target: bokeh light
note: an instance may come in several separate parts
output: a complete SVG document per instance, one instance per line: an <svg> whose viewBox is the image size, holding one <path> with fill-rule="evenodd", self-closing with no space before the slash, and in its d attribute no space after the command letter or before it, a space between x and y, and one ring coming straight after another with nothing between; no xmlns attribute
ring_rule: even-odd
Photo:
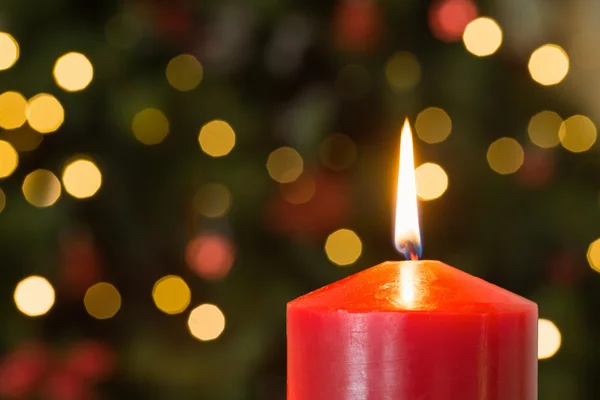
<svg viewBox="0 0 600 400"><path fill-rule="evenodd" d="M53 307L55 300L55 290L48 280L40 276L31 276L24 279L18 283L14 292L14 301L19 311L28 316L40 316L45 314Z"/></svg>
<svg viewBox="0 0 600 400"><path fill-rule="evenodd" d="M436 199L444 194L448 187L448 177L444 169L436 163L424 163L415 169L415 173L417 192L419 199L427 201Z"/></svg>
<svg viewBox="0 0 600 400"><path fill-rule="evenodd" d="M202 304L191 311L188 320L188 327L191 334L196 338L202 341L208 341L216 339L222 334L225 328L225 317L223 313L216 305L210 304Z"/></svg>
<svg viewBox="0 0 600 400"><path fill-rule="evenodd" d="M233 245L227 237L216 234L204 234L198 236L189 242L186 248L186 260L190 268L199 276L208 280L217 280L222 279L227 276L235 260L235 251Z"/></svg>
<svg viewBox="0 0 600 400"><path fill-rule="evenodd" d="M20 92L8 91L0 94L0 127L4 129L15 129L21 127L27 120L26 115L27 101Z"/></svg>
<svg viewBox="0 0 600 400"><path fill-rule="evenodd" d="M10 176L14 172L18 165L19 160L18 153L10 143L2 140L0 140L0 179Z"/></svg>
<svg viewBox="0 0 600 400"><path fill-rule="evenodd" d="M94 72L92 64L86 56L77 52L70 52L58 58L54 66L53 75L57 85L66 91L73 92L80 91L84 89L89 85L93 78Z"/></svg>
<svg viewBox="0 0 600 400"><path fill-rule="evenodd" d="M487 152L487 160L491 168L499 174L511 174L517 171L522 165L524 161L524 151L521 145L513 138L504 137L497 140L490 145Z"/></svg>
<svg viewBox="0 0 600 400"><path fill-rule="evenodd" d="M170 60L166 68L166 76L169 83L172 87L180 91L188 91L193 89L199 85L203 76L203 67L196 57L190 54L181 54Z"/></svg>
<svg viewBox="0 0 600 400"><path fill-rule="evenodd" d="M15 64L19 57L19 46L17 41L9 34L5 32L0 32L0 71L8 69Z"/></svg>
<svg viewBox="0 0 600 400"><path fill-rule="evenodd" d="M3 140L10 142L17 152L29 152L35 150L42 143L44 136L30 127L29 125L25 125L17 129L6 131L2 134Z"/></svg>
<svg viewBox="0 0 600 400"><path fill-rule="evenodd" d="M542 148L549 148L557 146L560 142L559 135L559 130L563 121L561 117L557 113L550 111L541 111L532 117L528 125L528 132L531 142Z"/></svg>
<svg viewBox="0 0 600 400"><path fill-rule="evenodd" d="M207 154L213 157L221 157L229 154L235 145L236 139L235 133L231 126L226 122L221 120L213 120L202 127L198 136L198 140L202 150Z"/></svg>
<svg viewBox="0 0 600 400"><path fill-rule="evenodd" d="M56 131L61 126L64 121L64 110L61 104L54 96L45 93L41 93L30 99L27 105L26 111L27 121L32 128L41 133L48 133Z"/></svg>
<svg viewBox="0 0 600 400"><path fill-rule="evenodd" d="M230 209L232 201L232 196L227 186L217 183L210 183L201 187L196 194L194 198L194 205L197 212L206 217L211 218L216 218L225 216Z"/></svg>
<svg viewBox="0 0 600 400"><path fill-rule="evenodd" d="M357 160L357 147L353 140L346 135L339 133L335 133L324 139L320 147L320 152L319 152L322 163L330 169L336 171L340 171L349 168Z"/></svg>
<svg viewBox="0 0 600 400"><path fill-rule="evenodd" d="M173 275L169 275L162 278L156 282L153 288L152 295L155 304L157 308L167 314L173 315L181 313L187 308L191 300L191 293L190 289L186 283L181 277Z"/></svg>
<svg viewBox="0 0 600 400"><path fill-rule="evenodd" d="M409 90L415 87L419 83L421 76L421 67L418 60L414 54L407 52L397 52L388 59L385 66L385 75L388 83L393 90L400 92Z"/></svg>
<svg viewBox="0 0 600 400"><path fill-rule="evenodd" d="M290 203L295 204L302 204L306 203L312 199L316 192L316 183L314 178L310 174L304 173L294 182L281 184L280 189L281 196Z"/></svg>
<svg viewBox="0 0 600 400"><path fill-rule="evenodd" d="M427 143L433 144L442 142L450 135L452 128L452 122L448 114L443 109L435 107L429 107L419 113L416 119L415 126L416 132L419 138Z"/></svg>
<svg viewBox="0 0 600 400"><path fill-rule="evenodd" d="M360 256L362 252L362 243L358 235L354 231L347 229L339 229L328 236L325 245L325 252L330 261L338 265L343 266L354 264Z"/></svg>
<svg viewBox="0 0 600 400"><path fill-rule="evenodd" d="M587 259L589 264L591 268L600 273L600 238L590 244L587 253Z"/></svg>
<svg viewBox="0 0 600 400"><path fill-rule="evenodd" d="M84 296L84 305L88 313L93 317L100 320L112 318L119 310L121 306L121 296L115 286L109 283L101 282L89 287Z"/></svg>
<svg viewBox="0 0 600 400"><path fill-rule="evenodd" d="M496 52L501 45L503 36L501 28L495 20L485 17L481 17L470 22L466 27L463 36L463 42L467 50L474 55L482 57L484 56L488 56Z"/></svg>
<svg viewBox="0 0 600 400"><path fill-rule="evenodd" d="M478 11L475 3L471 0L437 0L431 5L429 16L429 23L431 31L436 38L445 42L455 42L460 40L468 23L477 17Z"/></svg>
<svg viewBox="0 0 600 400"><path fill-rule="evenodd" d="M60 182L56 176L50 171L43 169L39 169L32 172L25 177L22 188L25 198L29 203L39 208L51 206L57 201L61 193L61 187Z"/></svg>
<svg viewBox="0 0 600 400"><path fill-rule="evenodd" d="M550 320L540 318L538 321L538 359L546 359L552 357L560 348L562 339L561 334L557 326Z"/></svg>
<svg viewBox="0 0 600 400"><path fill-rule="evenodd" d="M3 190L1 188L0 190L0 211L1 213L4 209L6 205L6 196Z"/></svg>
<svg viewBox="0 0 600 400"><path fill-rule="evenodd" d="M530 57L528 66L530 74L535 81L545 86L558 84L563 80L569 71L570 63L568 55L562 47L554 44L546 44L535 50Z"/></svg>
<svg viewBox="0 0 600 400"><path fill-rule="evenodd" d="M561 144L564 148L572 152L577 153L587 151L593 146L597 139L597 129L595 125L588 117L581 115L574 115L563 122L560 127L558 136Z"/></svg>
<svg viewBox="0 0 600 400"><path fill-rule="evenodd" d="M155 108L146 108L137 113L134 117L132 123L132 130L137 140L146 145L153 145L162 142L169 133L169 122L163 112Z"/></svg>
<svg viewBox="0 0 600 400"><path fill-rule="evenodd" d="M290 147L281 147L271 152L268 158L266 166L269 174L271 178L280 183L289 183L295 181L302 173L304 169L304 163L302 158L296 150Z"/></svg>
<svg viewBox="0 0 600 400"><path fill-rule="evenodd" d="M100 189L102 182L102 174L94 162L88 159L79 158L72 161L64 168L62 178L65 191L74 197L82 199L91 197Z"/></svg>

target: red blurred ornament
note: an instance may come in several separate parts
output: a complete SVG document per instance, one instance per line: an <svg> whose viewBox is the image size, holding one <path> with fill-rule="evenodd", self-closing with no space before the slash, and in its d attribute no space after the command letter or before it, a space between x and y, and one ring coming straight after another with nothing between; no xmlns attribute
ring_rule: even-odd
<svg viewBox="0 0 600 400"><path fill-rule="evenodd" d="M517 178L520 183L526 186L533 187L540 187L545 185L551 181L554 176L555 170L555 164L554 155L551 150L544 149L540 149L536 147L531 147L526 150L523 164L517 173Z"/></svg>
<svg viewBox="0 0 600 400"><path fill-rule="evenodd" d="M86 383L76 372L69 369L61 368L51 370L40 389L40 392L44 399L51 400L90 400L94 398L93 394L90 388Z"/></svg>
<svg viewBox="0 0 600 400"><path fill-rule="evenodd" d="M102 342L93 340L89 340L78 343L70 349L65 359L66 366L86 380L92 382L100 381L106 379L114 371L116 364L116 355L111 347Z"/></svg>
<svg viewBox="0 0 600 400"><path fill-rule="evenodd" d="M366 51L374 47L381 37L382 17L376 2L371 0L342 0L338 5L335 12L333 24L334 28L334 36L339 48L345 51Z"/></svg>
<svg viewBox="0 0 600 400"><path fill-rule="evenodd" d="M455 42L460 41L465 29L469 22L476 18L478 14L478 10L475 4L472 0L437 0L431 5L429 13L429 25L433 35L437 38L445 42Z"/></svg>
<svg viewBox="0 0 600 400"><path fill-rule="evenodd" d="M232 244L228 238L224 236L216 234L202 234L190 241L186 249L186 260L190 268L199 276L208 280L217 280L222 279L227 276L235 260L235 250Z"/></svg>
<svg viewBox="0 0 600 400"><path fill-rule="evenodd" d="M91 285L101 280L101 266L100 257L93 236L90 232L83 230L77 230L66 235L61 242L61 248L62 252L61 257L62 274L61 279L61 292L67 297L73 299L79 299Z"/></svg>
<svg viewBox="0 0 600 400"><path fill-rule="evenodd" d="M38 343L28 343L21 346L5 358L0 365L0 396L3 398L17 398L28 397L38 383L49 363L50 356L44 346Z"/></svg>

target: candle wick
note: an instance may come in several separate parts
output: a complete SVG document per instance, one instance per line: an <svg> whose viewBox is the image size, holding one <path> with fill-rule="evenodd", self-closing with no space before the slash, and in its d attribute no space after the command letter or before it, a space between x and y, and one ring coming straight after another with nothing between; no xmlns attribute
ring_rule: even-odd
<svg viewBox="0 0 600 400"><path fill-rule="evenodd" d="M417 261L419 259L418 255L414 252L411 251L410 254L410 260L415 261Z"/></svg>

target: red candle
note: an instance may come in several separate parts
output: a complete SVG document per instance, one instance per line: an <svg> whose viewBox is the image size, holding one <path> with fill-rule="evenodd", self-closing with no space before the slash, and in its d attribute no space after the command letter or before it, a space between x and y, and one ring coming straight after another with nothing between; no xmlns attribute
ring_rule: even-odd
<svg viewBox="0 0 600 400"><path fill-rule="evenodd" d="M415 261L421 249L410 128L406 122L402 134L396 221L396 245L411 261L383 263L303 296L289 303L287 308L288 400L537 400L537 307L534 303L494 285L437 261Z"/></svg>

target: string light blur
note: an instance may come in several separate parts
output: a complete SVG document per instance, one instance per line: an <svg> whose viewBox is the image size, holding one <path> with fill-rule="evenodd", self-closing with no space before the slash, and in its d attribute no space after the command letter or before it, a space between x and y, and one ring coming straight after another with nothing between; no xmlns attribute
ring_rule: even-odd
<svg viewBox="0 0 600 400"><path fill-rule="evenodd" d="M121 296L115 286L109 283L101 282L89 287L84 296L84 305L88 314L97 319L102 320L114 317L121 307Z"/></svg>
<svg viewBox="0 0 600 400"><path fill-rule="evenodd" d="M54 66L53 73L55 81L59 87L66 91L73 92L80 91L86 88L92 81L94 73L93 66L89 59L83 54L76 52L70 52L58 58Z"/></svg>
<svg viewBox="0 0 600 400"><path fill-rule="evenodd" d="M57 177L50 171L43 169L39 169L32 172L25 177L22 187L22 190L26 200L34 206L40 208L52 206L57 201L61 194L61 186Z"/></svg>
<svg viewBox="0 0 600 400"><path fill-rule="evenodd" d="M232 201L232 196L230 191L225 185L217 183L210 183L201 187L196 194L194 198L194 204L197 212L206 217L211 218L216 218L225 216L229 212Z"/></svg>
<svg viewBox="0 0 600 400"><path fill-rule="evenodd" d="M427 143L432 144L443 142L449 135L452 129L452 122L448 114L443 109L436 107L429 107L420 112L416 118L415 127L418 137Z"/></svg>
<svg viewBox="0 0 600 400"><path fill-rule="evenodd" d="M181 277L173 275L169 275L162 278L155 283L152 293L153 301L158 309L167 314L173 315L181 313L187 308L191 300L191 292L188 285L186 283Z"/></svg>
<svg viewBox="0 0 600 400"><path fill-rule="evenodd" d="M554 44L546 44L535 50L530 57L528 66L530 74L535 81L545 86L558 84L565 78L568 73L570 66L570 61L568 55L562 47Z"/></svg>
<svg viewBox="0 0 600 400"><path fill-rule="evenodd" d="M316 183L314 178L309 174L303 173L295 182L280 184L280 192L282 197L291 204L303 204L308 202L312 199L316 192Z"/></svg>
<svg viewBox="0 0 600 400"><path fill-rule="evenodd" d="M362 243L358 235L354 231L347 229L339 229L328 236L325 245L325 252L330 261L340 266L345 266L350 265L356 262L362 253Z"/></svg>
<svg viewBox="0 0 600 400"><path fill-rule="evenodd" d="M26 121L26 113L27 101L20 92L8 91L0 94L0 127L4 129L15 129L21 127Z"/></svg>
<svg viewBox="0 0 600 400"><path fill-rule="evenodd" d="M225 317L222 311L216 305L210 304L202 304L191 311L188 320L188 329L193 336L199 340L204 341L209 341L217 339L223 332L225 328Z"/></svg>
<svg viewBox="0 0 600 400"><path fill-rule="evenodd" d="M468 23L477 17L478 11L475 3L471 0L437 0L431 4L429 19L429 25L434 36L439 39L446 42L452 42L459 41Z"/></svg>
<svg viewBox="0 0 600 400"><path fill-rule="evenodd" d="M566 149L572 152L577 153L587 151L593 146L597 139L597 129L595 125L588 117L581 115L575 115L563 121L560 126L558 135L561 145Z"/></svg>
<svg viewBox="0 0 600 400"><path fill-rule="evenodd" d="M41 93L30 99L27 105L26 111L27 121L32 128L41 133L48 133L56 131L61 126L64 121L64 110L61 104L54 96L45 93Z"/></svg>
<svg viewBox="0 0 600 400"><path fill-rule="evenodd" d="M470 22L466 27L463 34L463 42L467 50L474 55L481 57L488 56L495 53L502 43L503 36L501 28L495 20L485 17L480 17Z"/></svg>
<svg viewBox="0 0 600 400"><path fill-rule="evenodd" d="M348 136L340 133L336 133L327 137L321 144L319 153L322 163L331 170L340 171L349 168L356 160L358 151L355 142Z"/></svg>
<svg viewBox="0 0 600 400"><path fill-rule="evenodd" d="M163 112L155 108L146 108L137 113L134 117L132 123L132 130L137 140L146 145L154 145L163 141L169 132L169 122Z"/></svg>
<svg viewBox="0 0 600 400"><path fill-rule="evenodd" d="M213 120L202 127L198 136L198 140L202 150L207 154L213 157L221 157L229 154L235 145L236 139L235 133L231 126L226 122L221 120Z"/></svg>
<svg viewBox="0 0 600 400"><path fill-rule="evenodd" d="M416 187L417 195L421 200L428 201L436 199L442 196L448 188L448 177L444 169L436 163L424 163L415 169Z"/></svg>
<svg viewBox="0 0 600 400"><path fill-rule="evenodd" d="M18 43L13 36L5 32L0 32L0 70L7 70L15 64L19 57L19 47Z"/></svg>
<svg viewBox="0 0 600 400"><path fill-rule="evenodd" d="M549 148L557 146L560 142L559 135L559 130L563 121L561 117L557 113L550 111L541 111L532 117L528 125L528 132L531 142L542 148Z"/></svg>
<svg viewBox="0 0 600 400"><path fill-rule="evenodd" d="M10 176L14 172L18 165L19 157L17 152L12 145L12 144L6 141L0 140L0 179Z"/></svg>
<svg viewBox="0 0 600 400"><path fill-rule="evenodd" d="M590 244L587 253L587 259L589 264L591 268L600 273L600 238Z"/></svg>
<svg viewBox="0 0 600 400"><path fill-rule="evenodd" d="M266 165L268 172L272 179L280 183L289 183L294 181L300 177L304 169L304 163L302 158L296 150L290 147L280 147L272 152L268 157L267 163Z"/></svg>
<svg viewBox="0 0 600 400"><path fill-rule="evenodd" d="M513 138L504 137L497 140L490 145L487 152L487 160L491 168L496 172L503 175L515 173L522 165L524 161L524 151L521 145Z"/></svg>
<svg viewBox="0 0 600 400"><path fill-rule="evenodd" d="M190 268L199 276L208 280L219 280L225 278L231 269L235 259L235 254L233 245L227 237L216 234L203 234L198 236L189 242L186 248L186 260Z"/></svg>
<svg viewBox="0 0 600 400"><path fill-rule="evenodd" d="M538 319L538 359L547 359L555 355L561 346L562 339L561 334L557 326L552 321L545 319Z"/></svg>
<svg viewBox="0 0 600 400"><path fill-rule="evenodd" d="M70 162L64 169L62 177L62 181L66 192L76 198L82 199L91 197L100 189L102 182L102 174L94 162L88 159L79 158Z"/></svg>
<svg viewBox="0 0 600 400"><path fill-rule="evenodd" d="M421 76L421 67L419 62L415 55L404 51L393 54L387 61L385 65L385 75L388 83L393 90L400 92L406 91L412 89L419 83Z"/></svg>
<svg viewBox="0 0 600 400"><path fill-rule="evenodd" d="M14 299L17 309L25 315L33 317L44 315L51 309L55 301L55 291L53 287L46 278L39 276L29 276L18 283L14 292Z"/></svg>
<svg viewBox="0 0 600 400"><path fill-rule="evenodd" d="M1 188L0 190L0 211L1 213L4 209L6 205L6 196L3 190Z"/></svg>
<svg viewBox="0 0 600 400"><path fill-rule="evenodd" d="M187 54L181 54L170 60L166 68L166 76L169 83L172 87L180 91L188 91L197 87L201 82L203 75L203 68L201 64L194 55Z"/></svg>

